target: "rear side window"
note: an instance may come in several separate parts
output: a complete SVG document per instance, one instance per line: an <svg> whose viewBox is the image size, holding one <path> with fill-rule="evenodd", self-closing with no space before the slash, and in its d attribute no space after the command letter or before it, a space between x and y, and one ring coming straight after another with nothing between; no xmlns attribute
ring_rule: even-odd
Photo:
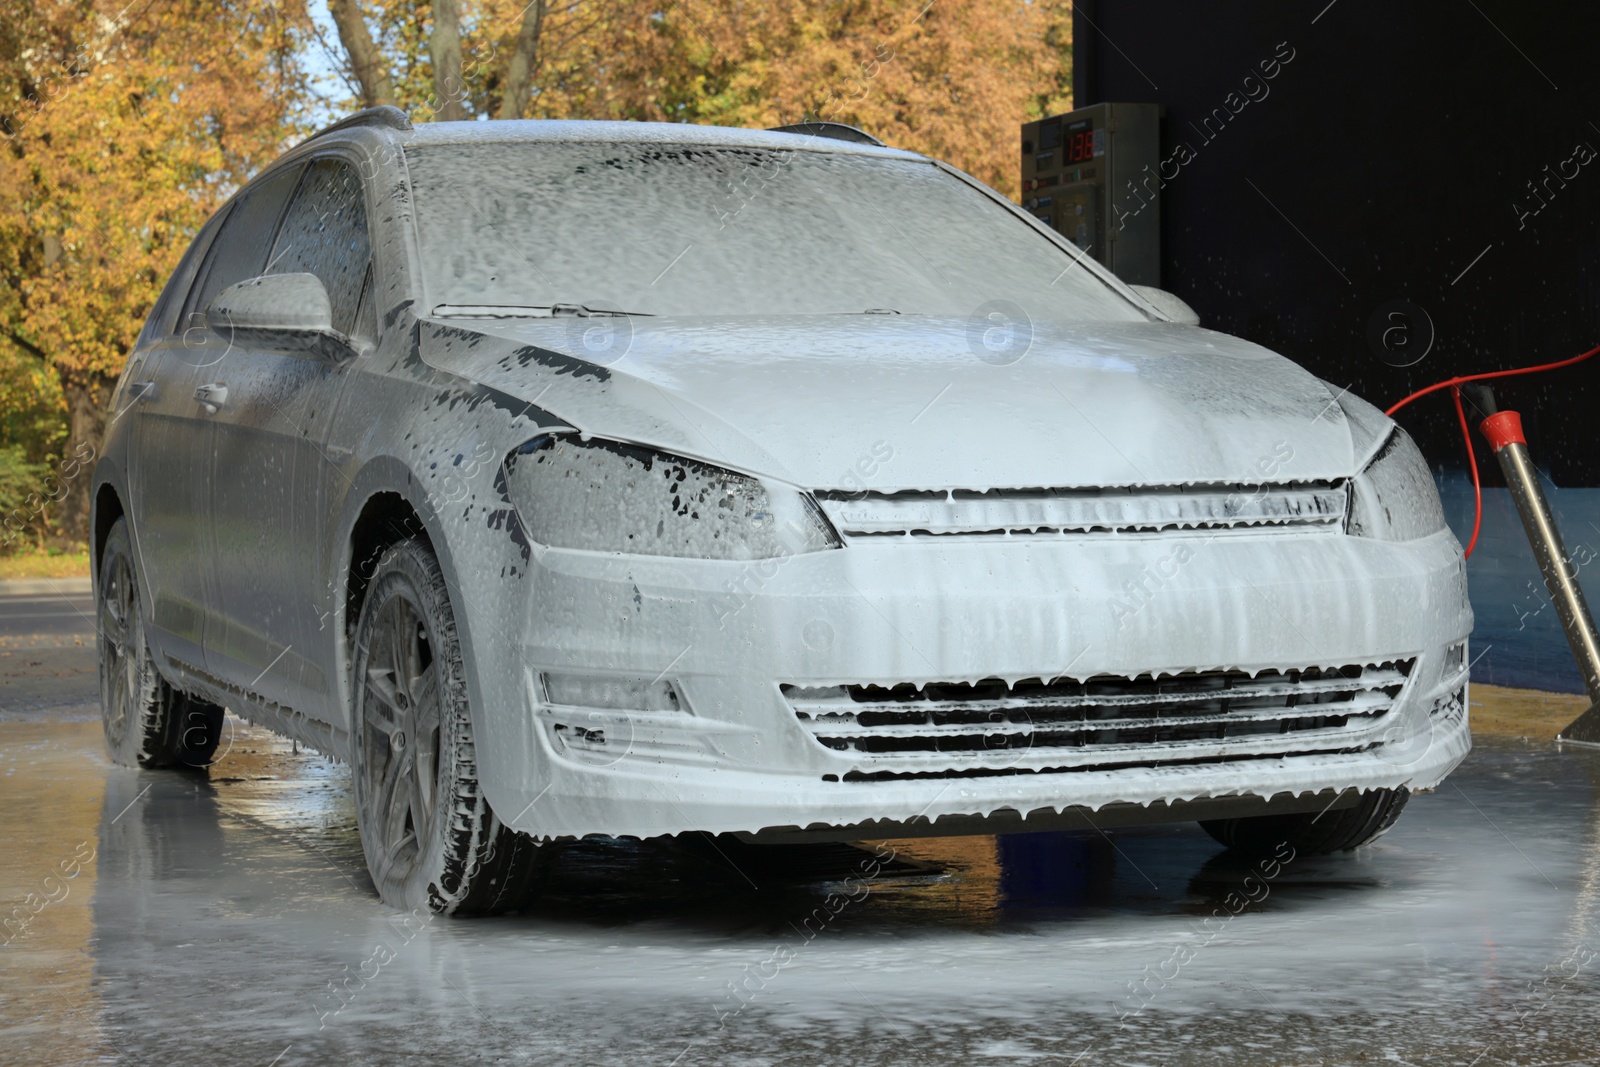
<svg viewBox="0 0 1600 1067"><path fill-rule="evenodd" d="M365 333L357 328L358 312L371 258L361 177L354 167L340 159L320 159L311 163L278 232L266 272L273 274L308 272L321 279L329 294L335 329L350 335Z"/></svg>
<svg viewBox="0 0 1600 1067"><path fill-rule="evenodd" d="M211 248L185 309L184 321L189 322L194 315L201 314L217 294L227 287L265 272L269 247L286 203L304 168L297 165L281 169L254 181L233 205Z"/></svg>

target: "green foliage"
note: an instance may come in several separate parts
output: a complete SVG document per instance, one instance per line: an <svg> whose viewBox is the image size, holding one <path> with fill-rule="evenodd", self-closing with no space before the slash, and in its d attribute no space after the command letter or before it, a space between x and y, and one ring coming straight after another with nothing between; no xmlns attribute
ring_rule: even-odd
<svg viewBox="0 0 1600 1067"><path fill-rule="evenodd" d="M38 360L0 350L0 556L32 548L46 531L46 517L41 507L48 473L53 467L66 433L60 384L55 374Z"/></svg>
<svg viewBox="0 0 1600 1067"><path fill-rule="evenodd" d="M47 464L30 462L21 446L0 447L0 553L8 554L32 546L30 536L42 529L43 519L41 506L48 469Z"/></svg>
<svg viewBox="0 0 1600 1067"><path fill-rule="evenodd" d="M66 435L65 410L59 379L43 362L0 345L0 448L19 446L28 459L35 462L44 462L61 452L61 444Z"/></svg>

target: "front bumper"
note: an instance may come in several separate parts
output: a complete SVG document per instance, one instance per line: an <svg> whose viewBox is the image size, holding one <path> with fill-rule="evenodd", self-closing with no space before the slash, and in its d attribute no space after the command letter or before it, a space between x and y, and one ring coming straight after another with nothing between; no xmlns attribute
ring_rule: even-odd
<svg viewBox="0 0 1600 1067"><path fill-rule="evenodd" d="M1472 623L1459 547L1448 532L1402 545L1327 533L1274 534L860 542L840 550L752 563L654 559L548 549L536 555L515 597L467 595L482 778L493 807L514 828L543 837L650 836L690 830L751 833L849 828L879 836L945 819L950 832L970 832L971 817L1002 816L1011 828L1030 829L1051 814L1145 807L1156 820L1173 804L1204 798L1300 798L1380 788L1435 786L1468 752L1464 642ZM839 751L825 747L805 726L785 688L1072 679L1368 668L1399 663L1405 675L1376 712L1322 728L1146 744L1004 745L989 753ZM682 706L668 712L552 705L542 680L549 672L671 683Z"/></svg>

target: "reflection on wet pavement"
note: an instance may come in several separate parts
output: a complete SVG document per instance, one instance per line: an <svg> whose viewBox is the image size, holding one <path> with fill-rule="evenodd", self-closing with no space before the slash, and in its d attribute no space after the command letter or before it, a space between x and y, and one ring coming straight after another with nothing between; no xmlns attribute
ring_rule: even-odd
<svg viewBox="0 0 1600 1067"><path fill-rule="evenodd" d="M96 721L0 722L0 883L6 906L0 1060L11 1062L239 1063L930 1063L1031 1061L1124 1064L1587 1063L1600 1017L1600 816L1600 756L1513 742L1484 742L1437 794L1418 797L1391 835L1360 855L1247 862L1224 854L1195 826L762 850L730 840L584 842L565 849L546 898L528 915L457 921L397 913L379 905L364 872L345 768L231 719L225 755L207 776L125 771L107 765Z"/></svg>

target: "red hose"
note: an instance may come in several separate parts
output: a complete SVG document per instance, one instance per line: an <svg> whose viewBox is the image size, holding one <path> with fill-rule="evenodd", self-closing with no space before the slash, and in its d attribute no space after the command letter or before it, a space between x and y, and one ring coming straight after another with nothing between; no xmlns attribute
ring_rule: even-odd
<svg viewBox="0 0 1600 1067"><path fill-rule="evenodd" d="M1519 375L1562 368L1588 359L1600 352L1600 345L1582 354L1562 361L1527 367L1460 376L1445 380L1412 393L1390 407L1385 413L1391 417L1398 411L1419 397L1443 388L1480 380Z"/></svg>
<svg viewBox="0 0 1600 1067"><path fill-rule="evenodd" d="M1463 558L1470 559L1480 532L1482 513L1482 500L1480 478L1469 427L1461 400L1459 385L1452 387L1452 397L1469 457L1475 497L1475 516L1472 534Z"/></svg>
<svg viewBox="0 0 1600 1067"><path fill-rule="evenodd" d="M1469 427L1460 398L1460 385L1474 381L1514 376L1562 368L1584 361L1600 353L1600 345L1579 355L1560 361L1527 367L1459 376L1442 381L1412 393L1390 407L1385 413L1390 417L1413 401L1425 395L1447 387L1452 388L1452 396L1468 453L1472 473L1475 497L1475 515L1472 535L1464 554L1464 558L1470 558L1480 532L1482 515L1482 498L1479 472Z"/></svg>

